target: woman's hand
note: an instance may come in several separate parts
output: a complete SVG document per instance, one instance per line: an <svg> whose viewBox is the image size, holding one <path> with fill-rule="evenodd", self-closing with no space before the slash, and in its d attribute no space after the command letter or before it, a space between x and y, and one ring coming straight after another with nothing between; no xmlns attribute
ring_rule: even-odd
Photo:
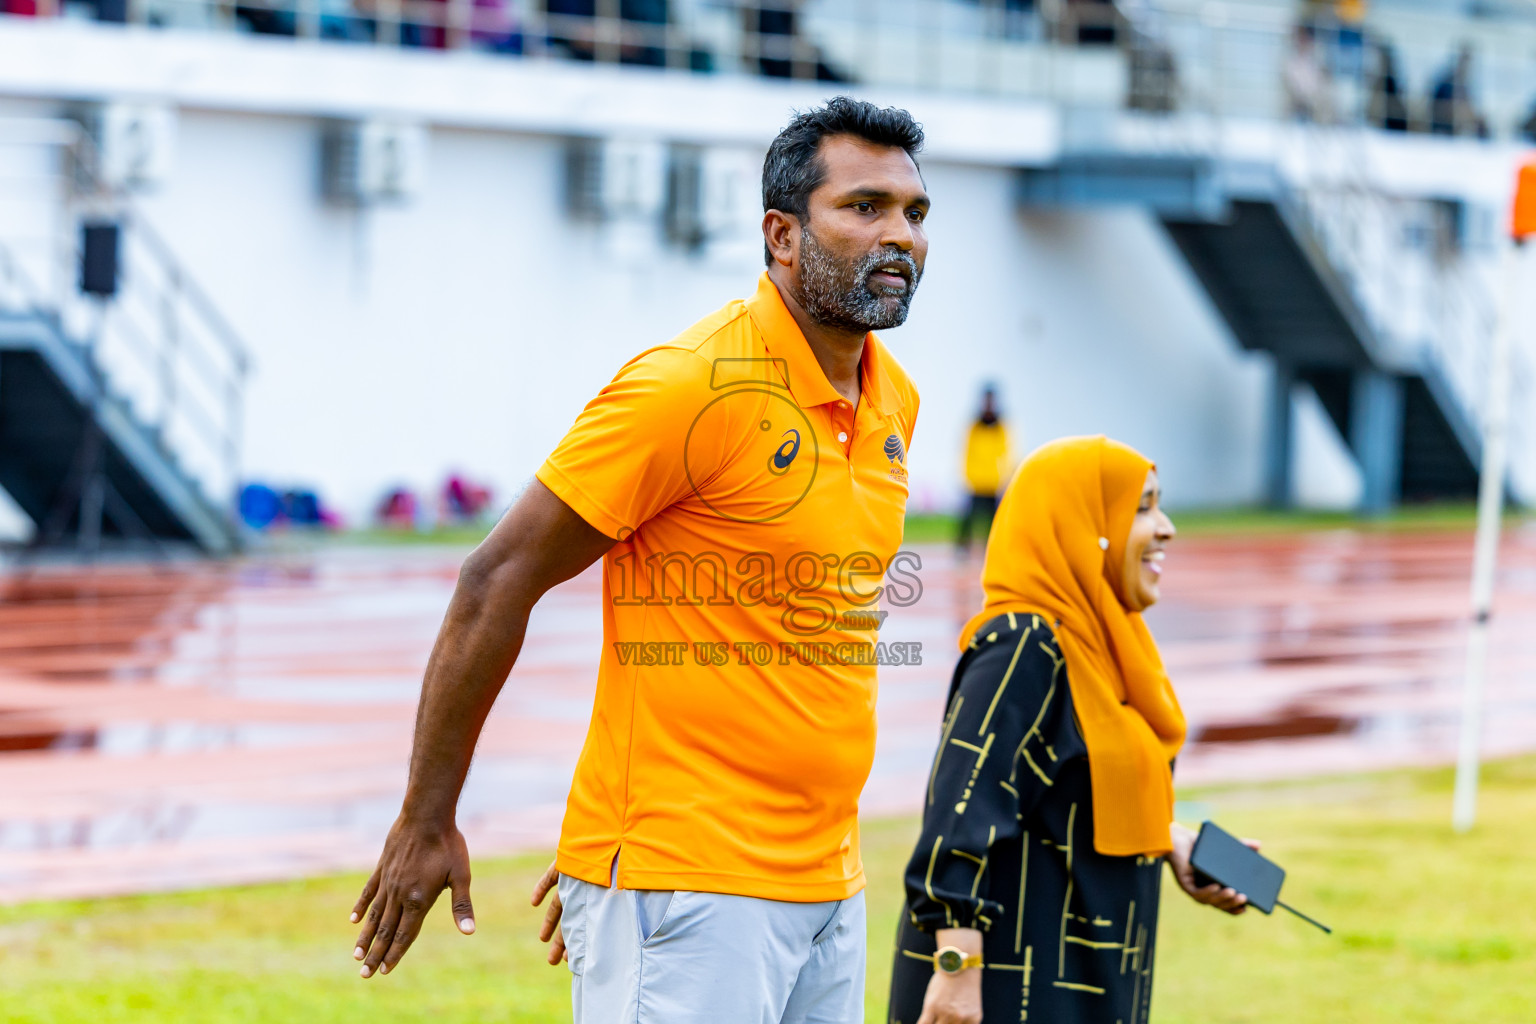
<svg viewBox="0 0 1536 1024"><path fill-rule="evenodd" d="M1202 887L1196 884L1194 870L1189 860L1198 834L1188 828L1177 823L1171 823L1170 828L1172 851L1169 855L1169 862L1179 886L1195 901L1235 915L1243 913L1247 908L1247 898L1232 888L1225 888L1215 883ZM1261 846L1260 841L1244 839L1243 843L1256 852Z"/></svg>
<svg viewBox="0 0 1536 1024"><path fill-rule="evenodd" d="M533 890L530 903L537 908L548 894L551 899L539 932L540 941L550 943L550 947L547 960L550 965L557 965L568 957L560 925L563 909L557 886L559 874L553 861Z"/></svg>
<svg viewBox="0 0 1536 1024"><path fill-rule="evenodd" d="M953 975L936 970L926 991L923 1008L917 1024L979 1024L982 1020L982 968L970 968ZM982 934L978 929L939 929L935 934L937 947L953 946L962 950L967 956L980 955L982 951Z"/></svg>
<svg viewBox="0 0 1536 1024"><path fill-rule="evenodd" d="M982 1020L982 1001L981 970L973 968L952 976L936 970L926 992L922 1013L917 1024L979 1024Z"/></svg>

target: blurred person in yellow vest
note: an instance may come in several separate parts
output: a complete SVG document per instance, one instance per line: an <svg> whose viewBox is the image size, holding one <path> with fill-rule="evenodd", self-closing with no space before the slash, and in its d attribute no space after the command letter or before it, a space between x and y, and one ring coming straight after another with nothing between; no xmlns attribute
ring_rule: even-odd
<svg viewBox="0 0 1536 1024"><path fill-rule="evenodd" d="M983 391L980 413L969 429L966 442L964 467L969 499L959 524L957 544L961 554L968 553L973 532L980 522L980 535L984 546L996 511L998 492L1009 476L1012 465L1008 430L997 413L995 388L989 385Z"/></svg>
<svg viewBox="0 0 1536 1024"><path fill-rule="evenodd" d="M1368 12L1368 0L1335 0L1333 7L1333 14L1342 25L1357 28L1362 27Z"/></svg>

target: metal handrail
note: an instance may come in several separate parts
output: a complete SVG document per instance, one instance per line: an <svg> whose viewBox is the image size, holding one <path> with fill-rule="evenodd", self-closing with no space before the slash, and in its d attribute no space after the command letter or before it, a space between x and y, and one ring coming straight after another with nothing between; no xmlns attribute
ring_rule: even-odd
<svg viewBox="0 0 1536 1024"><path fill-rule="evenodd" d="M131 227L164 265L175 267L180 291L197 309L213 330L235 366L242 374L248 371L251 361L248 347L196 279L187 272L164 239L143 215L134 209L131 214Z"/></svg>
<svg viewBox="0 0 1536 1024"><path fill-rule="evenodd" d="M1296 11L1275 5L1209 0L1040 0L1027 12L1006 10L1005 0L892 0L879 4L846 0L674 0L657 11L657 21L623 17L619 0L595 0L591 16L549 11L548 0L138 0L130 0L127 18L135 24L232 31L242 17L255 31L368 45L407 46L437 50L490 50L527 59L570 59L815 79L827 70L868 85L925 85L980 94L1031 94L1071 102L1075 77L1060 67L1064 53L1083 41L1122 51L1135 94L1151 95L1154 112L1190 101L1226 116L1282 116L1272 89L1255 86L1278 81ZM1378 41L1397 40L1399 94L1413 130L1428 130L1435 119L1434 101L1425 93L1410 95L1406 82L1442 71L1452 55L1447 29L1483 38L1485 78L1526 97L1536 95L1536 68L1527 57L1536 40L1536 24L1506 20L1491 33L1486 21L1396 10L1375 13L1362 25L1346 25L1314 10L1306 16L1319 28L1319 46L1344 52L1343 40L1352 40L1354 68L1338 69L1333 100L1344 123L1366 123L1371 119L1368 63ZM1009 76L978 71L977 64L1002 66L1008 48L1047 50L1030 72ZM1486 120L1496 136L1516 131L1529 111L1523 99L1518 110L1508 106ZM943 46L975 46L977 57L958 70L937 67ZM874 55L888 44L904 48L920 66L893 70ZM1458 134L1477 134L1484 121L1458 106L1449 112ZM830 56L841 35L860 39L853 67Z"/></svg>
<svg viewBox="0 0 1536 1024"><path fill-rule="evenodd" d="M1461 252L1450 265L1438 265L1429 253L1405 254L1390 233L1402 230L1414 215L1431 211L1430 202L1388 195L1370 175L1367 79L1364 67L1355 68L1355 77L1334 81L1339 97L1356 97L1356 106L1335 107L1331 124L1301 121L1280 136L1279 193L1283 213L1294 219L1327 268L1334 287L1345 294L1343 306L1375 357L1400 370L1437 378L1435 391L1452 399L1469 427L1480 431L1486 410L1483 393L1499 310L1492 290L1478 275L1492 271L1494 261L1477 252ZM1203 80L1179 83L1178 111L1187 116L1205 116L1214 126L1209 157L1223 157L1222 121L1231 106L1223 91L1225 65L1214 57L1205 64ZM1536 419L1527 396L1536 395L1536 352L1527 347L1516 351L1510 367L1514 409L1529 410L1516 416L1510 444L1517 451L1532 453L1536 444ZM1158 0L1160 7L1141 6L1131 24L1141 38L1159 41L1191 27L1188 20L1170 20L1166 15L1173 0ZM1426 279L1424 288L1410 287L1407 262L1419 259ZM1175 107L1133 101L1128 106L1154 112L1171 112ZM1217 34L1200 16L1197 30ZM1264 25L1252 22L1244 30L1266 31ZM1224 23L1218 30L1230 35L1234 27Z"/></svg>
<svg viewBox="0 0 1536 1024"><path fill-rule="evenodd" d="M1349 172L1342 183L1332 180L1300 182L1295 190L1312 228L1328 249L1330 261L1336 266L1378 336L1396 344L1399 355L1411 355L1420 374L1437 375L1474 428L1482 429L1487 404L1483 392L1499 317L1498 302L1492 290L1478 280L1466 253L1450 265L1437 264L1427 256L1434 286L1416 291L1403 284L1402 258L1394 251L1389 259L1370 259L1365 241L1371 231L1402 226L1400 211L1393 209L1393 199L1371 186L1364 173L1364 152L1357 146L1342 164ZM1533 352L1516 348L1510 366L1513 408L1519 409L1531 389ZM1530 416L1515 416L1511 441L1515 451L1527 451L1535 423ZM1384 298L1371 302L1363 277L1388 275ZM1415 299L1422 305L1407 329L1383 314L1410 312ZM1335 139L1352 133L1332 130Z"/></svg>
<svg viewBox="0 0 1536 1024"><path fill-rule="evenodd" d="M49 317L67 335L85 339L84 347L91 350L90 367L124 404L156 413L148 433L168 455L178 452L172 435L189 438L202 449L215 478L199 475L218 492L238 487L244 386L252 364L249 348L126 192L110 187L99 172L99 154L89 134L77 122L48 119L8 119L3 123L22 144L56 147L68 160L51 187L57 191L58 239L47 246L49 275L60 283L53 294L24 273L13 253L5 249L5 266L26 281L20 289L31 312ZM120 226L118 294L108 303L78 293L72 279L81 256L72 234L87 215L104 215ZM114 379L114 366L144 384L135 390L129 378ZM188 432L177 432L177 421L185 422ZM225 494L219 493L215 502L224 506ZM126 362L114 361L114 351Z"/></svg>
<svg viewBox="0 0 1536 1024"><path fill-rule="evenodd" d="M24 307L23 312L35 316L46 316L46 309L37 302L41 292L16 260L9 247L0 239L0 280L6 280L14 283L23 297ZM0 291L0 309L5 308L5 293Z"/></svg>

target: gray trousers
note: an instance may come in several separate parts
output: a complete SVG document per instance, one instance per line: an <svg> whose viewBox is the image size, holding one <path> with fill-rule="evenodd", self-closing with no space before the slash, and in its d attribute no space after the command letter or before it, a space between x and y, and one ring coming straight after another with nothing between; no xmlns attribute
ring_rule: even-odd
<svg viewBox="0 0 1536 1024"><path fill-rule="evenodd" d="M722 894L606 888L561 875L558 889L564 908L561 926L572 974L574 1024L862 1024L865 971L865 907L863 891L839 902L793 903Z"/></svg>

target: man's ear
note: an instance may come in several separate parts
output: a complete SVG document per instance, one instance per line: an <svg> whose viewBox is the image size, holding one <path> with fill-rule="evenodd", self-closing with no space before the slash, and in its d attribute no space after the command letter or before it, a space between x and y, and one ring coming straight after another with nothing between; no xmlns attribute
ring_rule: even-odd
<svg viewBox="0 0 1536 1024"><path fill-rule="evenodd" d="M800 237L800 224L796 216L777 210L770 210L765 213L762 224L762 228L768 252L773 260L781 266L788 267L793 265L797 256Z"/></svg>

